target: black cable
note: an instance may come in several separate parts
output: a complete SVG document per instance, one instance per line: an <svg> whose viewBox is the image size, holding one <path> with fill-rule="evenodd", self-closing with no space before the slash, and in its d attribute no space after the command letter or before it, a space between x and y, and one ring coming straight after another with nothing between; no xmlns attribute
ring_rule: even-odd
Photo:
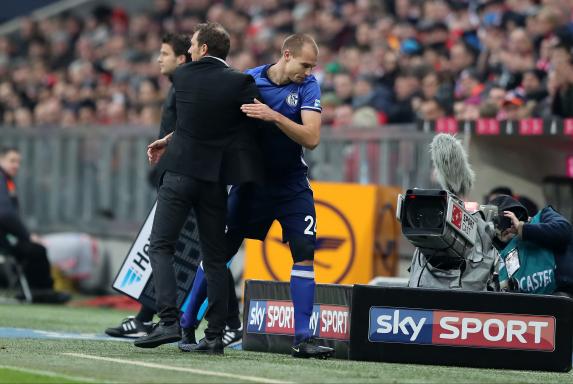
<svg viewBox="0 0 573 384"><path fill-rule="evenodd" d="M424 258L426 259L426 261L421 271L420 272L418 279L417 286L415 287L420 287L420 285L421 277L424 271L427 267L429 261L427 257L424 254ZM419 255L423 255L421 252L422 251L419 251Z"/></svg>

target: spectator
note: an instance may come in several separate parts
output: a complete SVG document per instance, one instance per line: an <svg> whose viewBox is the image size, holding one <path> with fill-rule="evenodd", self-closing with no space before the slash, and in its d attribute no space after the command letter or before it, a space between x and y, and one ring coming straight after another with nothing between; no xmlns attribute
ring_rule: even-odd
<svg viewBox="0 0 573 384"><path fill-rule="evenodd" d="M486 98L487 100L492 102L493 103L500 109L502 108L507 93L505 89L501 86L496 84L493 84L490 89L486 92Z"/></svg>
<svg viewBox="0 0 573 384"><path fill-rule="evenodd" d="M564 118L573 117L573 68L570 47L565 45L559 45L554 48L551 54L551 63L555 75L552 80L555 82L552 94L552 112L556 115Z"/></svg>
<svg viewBox="0 0 573 384"><path fill-rule="evenodd" d="M526 105L526 101L524 95L518 92L511 92L507 94L502 106L502 109L498 117L501 120L511 120L516 121L522 119L527 118L531 116L530 111Z"/></svg>
<svg viewBox="0 0 573 384"><path fill-rule="evenodd" d="M543 117L546 107L547 107L545 102L549 95L549 94L543 82L545 78L545 72L538 69L532 69L523 73L521 88L524 90L527 107L530 110L533 117Z"/></svg>
<svg viewBox="0 0 573 384"><path fill-rule="evenodd" d="M394 88L395 96L392 104L387 111L388 121L391 123L404 123L413 122L415 118L414 108L413 107L412 102L419 91L419 80L411 73L405 73L398 76L396 79Z"/></svg>
<svg viewBox="0 0 573 384"><path fill-rule="evenodd" d="M497 105L491 101L485 100L480 104L479 111L479 117L482 118L490 118L495 119L499 113L499 109Z"/></svg>
<svg viewBox="0 0 573 384"><path fill-rule="evenodd" d="M73 109L69 108L65 108L62 113L62 117L60 123L63 128L73 128L77 126L77 115L75 111Z"/></svg>
<svg viewBox="0 0 573 384"><path fill-rule="evenodd" d="M82 126L87 126L92 125L96 123L96 106L92 100L87 100L79 104L78 117L78 124Z"/></svg>
<svg viewBox="0 0 573 384"><path fill-rule="evenodd" d="M459 78L458 84L456 84L456 90L455 95L457 99L462 101L467 104L475 105L479 105L481 101L482 95L484 92L485 87L480 81L479 76L476 70L472 68L468 68L463 70Z"/></svg>
<svg viewBox="0 0 573 384"><path fill-rule="evenodd" d="M359 128L374 128L378 126L379 122L378 115L375 109L371 107L362 107L353 112L352 118L352 125Z"/></svg>
<svg viewBox="0 0 573 384"><path fill-rule="evenodd" d="M499 58L503 67L503 71L501 76L506 87L512 89L518 86L521 80L522 73L535 67L535 58L531 38L524 29L520 28L511 32L509 36L509 40L507 49L500 52Z"/></svg>
<svg viewBox="0 0 573 384"><path fill-rule="evenodd" d="M398 56L395 52L391 51L387 51L383 56L382 64L382 68L383 75L379 78L378 83L379 85L391 91L393 90L395 81L399 71L398 60Z"/></svg>
<svg viewBox="0 0 573 384"><path fill-rule="evenodd" d="M382 111L388 108L389 103L389 99L391 95L388 91L381 87L374 88L374 82L367 76L359 76L354 84L353 88L352 107L356 110L363 107L372 107L378 111Z"/></svg>
<svg viewBox="0 0 573 384"><path fill-rule="evenodd" d="M14 126L20 128L28 128L32 126L33 121L32 114L28 108L22 107L20 107L14 111L13 122Z"/></svg>
<svg viewBox="0 0 573 384"><path fill-rule="evenodd" d="M334 91L337 97L342 104L352 104L353 88L352 80L351 76L347 73L337 73L334 77Z"/></svg>
<svg viewBox="0 0 573 384"><path fill-rule="evenodd" d="M451 60L450 67L453 72L457 74L461 73L464 69L472 67L475 64L477 57L475 50L468 44L462 41L461 41L452 46L450 53Z"/></svg>
<svg viewBox="0 0 573 384"><path fill-rule="evenodd" d="M347 104L342 104L335 108L334 115L335 113L334 119L332 124L332 128L335 129L346 127L350 126L352 124L353 110L351 106Z"/></svg>
<svg viewBox="0 0 573 384"><path fill-rule="evenodd" d="M322 43L321 60L315 72L324 93L335 91L340 102L354 105L354 109L369 105L388 115L391 122L411 122L422 101L437 97L447 114L472 119L479 117L480 109L490 117L495 112L491 100L501 111L505 93L523 88L531 116L573 117L573 79L569 49L573 42L569 2L522 0L456 1L442 0L407 0L378 2L353 0L342 2L295 2L291 9L276 1L265 2L255 8L249 1L225 2L156 0L147 11L136 11L130 14L118 6L99 6L86 16L64 14L37 21L26 17L15 34L0 39L0 110L6 123L15 125L15 111L22 107L32 110L30 123L26 113L18 113L20 125L69 125L75 112L78 125L84 125L81 108L90 124L141 124L143 108L166 93L169 84L154 72L153 59L161 32L175 30L186 32L206 17L219 21L229 28L234 49L228 60L239 70L276 59L277 45L290 31L308 32ZM477 84L461 85L475 80L490 92L485 96L470 95ZM459 100L470 99L466 105L453 105L454 96ZM152 109L145 109L146 120L153 121ZM466 77L468 68L474 68L475 76ZM415 73L414 79L403 74ZM98 106L94 119L93 105Z"/></svg>
<svg viewBox="0 0 573 384"><path fill-rule="evenodd" d="M438 73L433 71L427 73L422 79L422 97L427 100L434 98L437 100L446 113L451 111L453 102L452 98L453 90L451 84L442 76Z"/></svg>
<svg viewBox="0 0 573 384"><path fill-rule="evenodd" d="M321 95L321 99L322 111L321 116L323 129L328 126L328 127L332 126L335 116L335 110L339 103L338 99L336 97L333 92L329 92Z"/></svg>
<svg viewBox="0 0 573 384"><path fill-rule="evenodd" d="M463 102L455 102L453 107L454 111L454 115L457 120L465 120L472 121L478 119L480 116L480 106L475 104L467 104Z"/></svg>
<svg viewBox="0 0 573 384"><path fill-rule="evenodd" d="M446 111L444 107L436 97L422 101L419 114L420 119L425 120L433 121L446 116Z"/></svg>

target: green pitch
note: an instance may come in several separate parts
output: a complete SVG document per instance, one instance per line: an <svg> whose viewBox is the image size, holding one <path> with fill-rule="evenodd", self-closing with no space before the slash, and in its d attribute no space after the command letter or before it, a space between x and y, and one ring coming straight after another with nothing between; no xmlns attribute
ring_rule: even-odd
<svg viewBox="0 0 573 384"><path fill-rule="evenodd" d="M173 344L150 350L136 349L131 343L109 341L25 339L1 338L0 343L0 383L82 383L86 382L135 383L202 383L223 382L238 383L245 382L276 383L296 382L303 383L394 383L398 382L413 383L437 382L442 383L573 383L573 374L530 372L397 364L373 363L336 360L323 361L294 359L289 356L229 350L223 357L195 356L180 352ZM117 324L128 313L112 310L30 305L0 305L0 327L30 328L50 331L102 333L104 328Z"/></svg>

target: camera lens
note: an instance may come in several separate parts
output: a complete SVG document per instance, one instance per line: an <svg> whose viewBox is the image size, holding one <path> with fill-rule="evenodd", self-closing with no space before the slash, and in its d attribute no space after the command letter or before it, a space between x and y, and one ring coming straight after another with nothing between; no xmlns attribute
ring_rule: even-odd
<svg viewBox="0 0 573 384"><path fill-rule="evenodd" d="M409 201L406 210L406 217L408 225L412 228L425 229L438 229L443 228L446 210L445 200L441 198L438 199L434 198L422 198L418 197Z"/></svg>
<svg viewBox="0 0 573 384"><path fill-rule="evenodd" d="M502 232L512 226L512 222L510 218L500 215L496 221L493 222L497 229L498 229Z"/></svg>

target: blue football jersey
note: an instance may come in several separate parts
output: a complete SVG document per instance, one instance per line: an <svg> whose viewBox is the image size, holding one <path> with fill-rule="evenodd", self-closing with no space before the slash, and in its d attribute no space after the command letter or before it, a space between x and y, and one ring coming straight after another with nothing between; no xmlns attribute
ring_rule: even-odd
<svg viewBox="0 0 573 384"><path fill-rule="evenodd" d="M316 78L312 75L307 77L303 83L290 83L283 85L277 85L270 80L267 73L270 64L247 70L246 73L250 74L254 79L263 99L262 101L270 107L296 123L302 124L301 111L306 109L321 113L320 88ZM289 180L299 176L306 177L308 168L304 161L302 146L292 140L279 129L275 124L265 123L262 128L263 151L265 158L266 177L272 180Z"/></svg>

